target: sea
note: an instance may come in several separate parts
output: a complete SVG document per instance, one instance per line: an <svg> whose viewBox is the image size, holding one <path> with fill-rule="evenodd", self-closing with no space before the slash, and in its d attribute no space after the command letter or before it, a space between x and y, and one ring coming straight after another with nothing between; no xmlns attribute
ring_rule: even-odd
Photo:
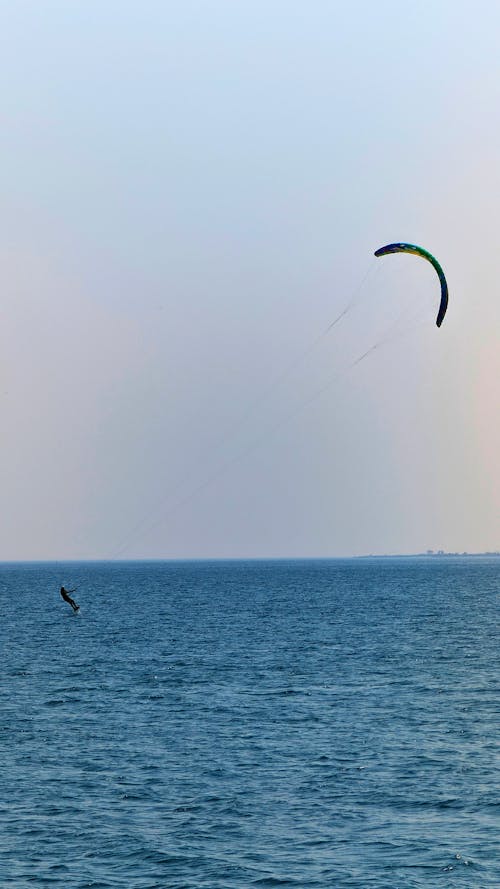
<svg viewBox="0 0 500 889"><path fill-rule="evenodd" d="M40 563L0 564L0 887L80 889L253 889L496 889L500 888L499 638L500 557L417 557L340 560ZM59 596L60 585L75 588L78 614Z"/></svg>

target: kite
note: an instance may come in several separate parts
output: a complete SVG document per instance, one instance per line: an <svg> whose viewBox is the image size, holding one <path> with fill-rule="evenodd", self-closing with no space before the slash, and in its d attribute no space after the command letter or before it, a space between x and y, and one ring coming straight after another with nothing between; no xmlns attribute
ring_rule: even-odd
<svg viewBox="0 0 500 889"><path fill-rule="evenodd" d="M380 248L373 254L377 257L400 252L413 254L421 257L429 261L435 270L439 278L441 286L441 299L436 320L436 325L440 328L446 313L448 302L448 288L445 276L442 267L433 255L423 248L409 243L392 243Z"/></svg>

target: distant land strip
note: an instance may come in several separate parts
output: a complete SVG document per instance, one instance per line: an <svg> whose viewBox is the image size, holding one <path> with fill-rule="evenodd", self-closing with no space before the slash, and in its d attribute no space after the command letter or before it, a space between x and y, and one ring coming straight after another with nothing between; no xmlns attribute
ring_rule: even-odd
<svg viewBox="0 0 500 889"><path fill-rule="evenodd" d="M417 558L440 557L500 557L500 551L469 552L465 551L448 552L443 550L428 550L424 552L410 554L406 553L380 554L367 554L355 557L356 558Z"/></svg>

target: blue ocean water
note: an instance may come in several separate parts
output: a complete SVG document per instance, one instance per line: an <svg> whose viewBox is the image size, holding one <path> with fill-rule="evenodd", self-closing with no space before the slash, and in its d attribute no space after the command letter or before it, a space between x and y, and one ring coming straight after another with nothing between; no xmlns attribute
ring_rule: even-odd
<svg viewBox="0 0 500 889"><path fill-rule="evenodd" d="M437 558L251 562L6 564L0 567L0 637L2 664L0 699L0 886L9 887L57 886L67 889L248 889L252 887L330 887L334 889L484 889L500 887L498 717L499 658L497 624L500 558ZM74 595L82 610L76 616L58 595L60 585L79 588Z"/></svg>

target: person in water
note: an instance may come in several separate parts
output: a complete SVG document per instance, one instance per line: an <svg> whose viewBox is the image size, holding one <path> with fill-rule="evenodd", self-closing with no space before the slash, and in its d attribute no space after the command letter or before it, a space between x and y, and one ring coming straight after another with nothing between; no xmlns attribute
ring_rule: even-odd
<svg viewBox="0 0 500 889"><path fill-rule="evenodd" d="M76 588L71 590L66 590L63 585L60 590L60 594L65 601L69 603L75 612L79 610L79 607L71 597L69 593L75 592Z"/></svg>

